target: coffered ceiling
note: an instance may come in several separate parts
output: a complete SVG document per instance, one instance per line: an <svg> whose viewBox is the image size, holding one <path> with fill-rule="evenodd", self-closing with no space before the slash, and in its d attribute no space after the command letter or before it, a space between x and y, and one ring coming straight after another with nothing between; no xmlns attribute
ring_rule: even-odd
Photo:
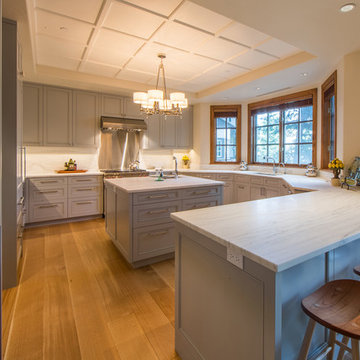
<svg viewBox="0 0 360 360"><path fill-rule="evenodd" d="M165 68L168 86L183 91L198 92L238 76L251 73L259 68L276 63L287 57L301 53L301 50L280 40L189 1L173 0L36 0L27 0L34 64L53 67L80 73L91 74L114 79L154 85L158 63L157 53L166 53Z"/></svg>

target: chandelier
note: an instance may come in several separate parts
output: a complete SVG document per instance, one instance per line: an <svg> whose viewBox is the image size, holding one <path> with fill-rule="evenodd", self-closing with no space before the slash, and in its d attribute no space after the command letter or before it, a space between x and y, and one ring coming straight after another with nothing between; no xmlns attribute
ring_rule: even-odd
<svg viewBox="0 0 360 360"><path fill-rule="evenodd" d="M163 66L163 59L167 58L165 54L158 54L160 61L157 74L156 88L145 92L133 92L133 102L141 105L141 111L147 115L161 114L164 115L181 115L183 109L188 107L188 101L185 97L185 94L181 92L176 92L170 93L170 97L168 99L166 85L164 65ZM163 79L163 90L159 89L159 85L160 75Z"/></svg>

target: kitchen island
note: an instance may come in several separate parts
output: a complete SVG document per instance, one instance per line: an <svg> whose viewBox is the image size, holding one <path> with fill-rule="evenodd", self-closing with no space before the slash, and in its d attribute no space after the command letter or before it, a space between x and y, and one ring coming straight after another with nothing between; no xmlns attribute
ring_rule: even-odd
<svg viewBox="0 0 360 360"><path fill-rule="evenodd" d="M182 212L170 215L176 223L178 234L176 245L176 350L183 360L247 359L256 360L293 360L297 358L308 320L301 310L301 300L326 282L341 278L354 278L352 267L360 262L360 223L358 216L360 209L360 192L328 187L328 189L300 194L253 201L188 212ZM326 338L323 328L318 326L315 331L311 353L322 352Z"/></svg>
<svg viewBox="0 0 360 360"><path fill-rule="evenodd" d="M221 205L223 201L223 182L183 176L177 178L170 178L163 181L158 181L153 177L105 179L105 213L106 229L114 244L130 264L134 267L138 267L167 259L174 256L176 233L174 223L170 217L170 213L180 211Z"/></svg>

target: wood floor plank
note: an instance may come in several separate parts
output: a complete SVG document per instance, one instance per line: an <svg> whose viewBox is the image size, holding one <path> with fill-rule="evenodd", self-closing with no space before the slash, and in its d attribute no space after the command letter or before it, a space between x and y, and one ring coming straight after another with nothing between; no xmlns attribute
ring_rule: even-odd
<svg viewBox="0 0 360 360"><path fill-rule="evenodd" d="M170 260L164 261L157 263L151 265L151 266L156 273L161 277L168 286L174 290L175 290L175 261L176 260L172 259Z"/></svg>

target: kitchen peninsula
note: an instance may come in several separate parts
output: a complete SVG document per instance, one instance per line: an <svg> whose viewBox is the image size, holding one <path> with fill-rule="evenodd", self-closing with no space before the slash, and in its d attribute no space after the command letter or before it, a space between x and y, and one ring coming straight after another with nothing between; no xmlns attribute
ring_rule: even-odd
<svg viewBox="0 0 360 360"><path fill-rule="evenodd" d="M360 224L358 218L360 207L360 192L330 187L326 190L315 191L297 195L292 195L173 214L171 216L175 222L179 233L176 243L176 350L182 359L201 359L210 360L221 359L284 360L297 360L308 319L301 310L301 300L326 282L336 279L353 277L352 267L360 262ZM326 339L324 330L319 325L315 331L311 352L321 352Z"/></svg>
<svg viewBox="0 0 360 360"><path fill-rule="evenodd" d="M105 180L105 209L106 229L114 244L130 264L134 267L138 267L173 257L174 253L176 233L174 224L170 217L170 213L180 211L221 205L223 201L223 182L183 176L176 178L169 178L159 182L153 177L149 177L110 179Z"/></svg>

